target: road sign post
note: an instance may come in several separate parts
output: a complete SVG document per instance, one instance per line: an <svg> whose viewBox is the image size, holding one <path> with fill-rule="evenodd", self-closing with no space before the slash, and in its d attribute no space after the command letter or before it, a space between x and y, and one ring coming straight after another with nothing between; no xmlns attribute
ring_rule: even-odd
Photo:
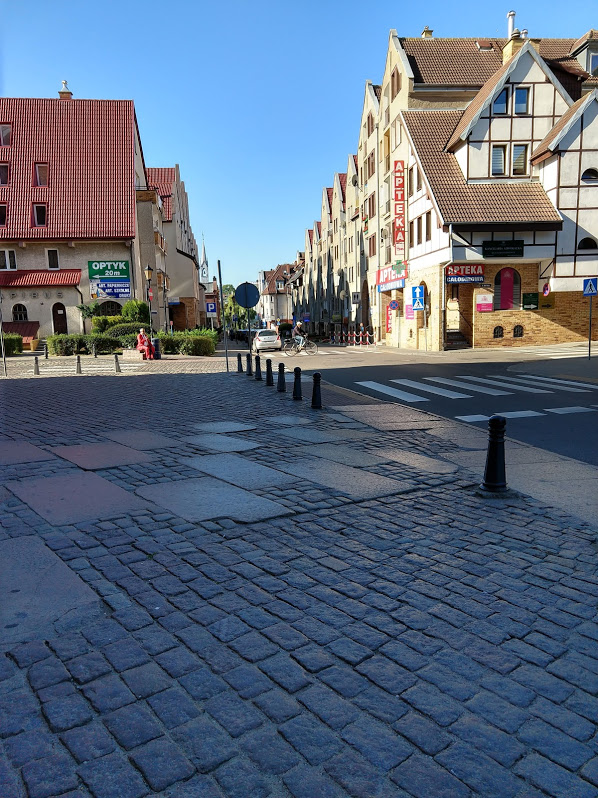
<svg viewBox="0 0 598 798"><path fill-rule="evenodd" d="M591 358L592 325L592 305L593 297L598 294L598 278L594 278L584 279L583 286L583 296L586 296L590 298L589 314L589 329L588 352L588 358Z"/></svg>
<svg viewBox="0 0 598 798"><path fill-rule="evenodd" d="M412 289L412 303L413 311L424 311L424 286L413 286Z"/></svg>

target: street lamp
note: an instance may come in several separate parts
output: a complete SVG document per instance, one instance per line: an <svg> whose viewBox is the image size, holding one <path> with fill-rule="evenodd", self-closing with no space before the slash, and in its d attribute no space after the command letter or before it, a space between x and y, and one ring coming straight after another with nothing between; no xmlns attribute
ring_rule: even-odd
<svg viewBox="0 0 598 798"><path fill-rule="evenodd" d="M151 280L153 273L152 267L148 264L144 270L145 277L147 282L146 286L147 298L149 313L150 339L153 335L152 321L151 306Z"/></svg>

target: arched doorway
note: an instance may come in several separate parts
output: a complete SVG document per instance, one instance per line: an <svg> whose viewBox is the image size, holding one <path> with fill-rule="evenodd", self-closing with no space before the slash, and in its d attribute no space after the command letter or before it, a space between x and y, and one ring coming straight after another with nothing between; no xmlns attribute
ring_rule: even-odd
<svg viewBox="0 0 598 798"><path fill-rule="evenodd" d="M54 334L68 334L68 327L65 306L61 303L55 303L52 308L52 317Z"/></svg>
<svg viewBox="0 0 598 798"><path fill-rule="evenodd" d="M112 316L121 315L122 311L122 306L117 302L108 300L100 304L99 309L99 316Z"/></svg>

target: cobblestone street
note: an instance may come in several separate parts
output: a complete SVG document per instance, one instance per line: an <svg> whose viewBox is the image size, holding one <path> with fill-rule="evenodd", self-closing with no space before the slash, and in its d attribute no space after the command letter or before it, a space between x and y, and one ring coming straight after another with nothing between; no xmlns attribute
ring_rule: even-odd
<svg viewBox="0 0 598 798"><path fill-rule="evenodd" d="M3 639L0 667L0 798L50 797L279 798L464 798L468 796L582 798L598 797L598 657L596 528L517 493L501 501L484 499L475 492L481 476L457 466L444 455L478 446L470 428L410 408L366 400L323 386L324 410L311 410L307 396L300 402L242 374L164 372L0 381L0 549L4 575L0 593ZM23 552L34 551L81 600L67 608L69 597L28 586ZM12 566L25 572L14 581Z"/></svg>

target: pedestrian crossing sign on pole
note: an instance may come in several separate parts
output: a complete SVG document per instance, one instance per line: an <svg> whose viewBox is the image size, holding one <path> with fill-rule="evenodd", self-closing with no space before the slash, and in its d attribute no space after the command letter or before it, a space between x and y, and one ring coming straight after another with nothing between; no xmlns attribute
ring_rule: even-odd
<svg viewBox="0 0 598 798"><path fill-rule="evenodd" d="M412 289L412 299L413 311L424 311L424 286L413 286Z"/></svg>
<svg viewBox="0 0 598 798"><path fill-rule="evenodd" d="M598 295L598 278L594 278L584 279L583 284L583 296L588 296L590 297Z"/></svg>

